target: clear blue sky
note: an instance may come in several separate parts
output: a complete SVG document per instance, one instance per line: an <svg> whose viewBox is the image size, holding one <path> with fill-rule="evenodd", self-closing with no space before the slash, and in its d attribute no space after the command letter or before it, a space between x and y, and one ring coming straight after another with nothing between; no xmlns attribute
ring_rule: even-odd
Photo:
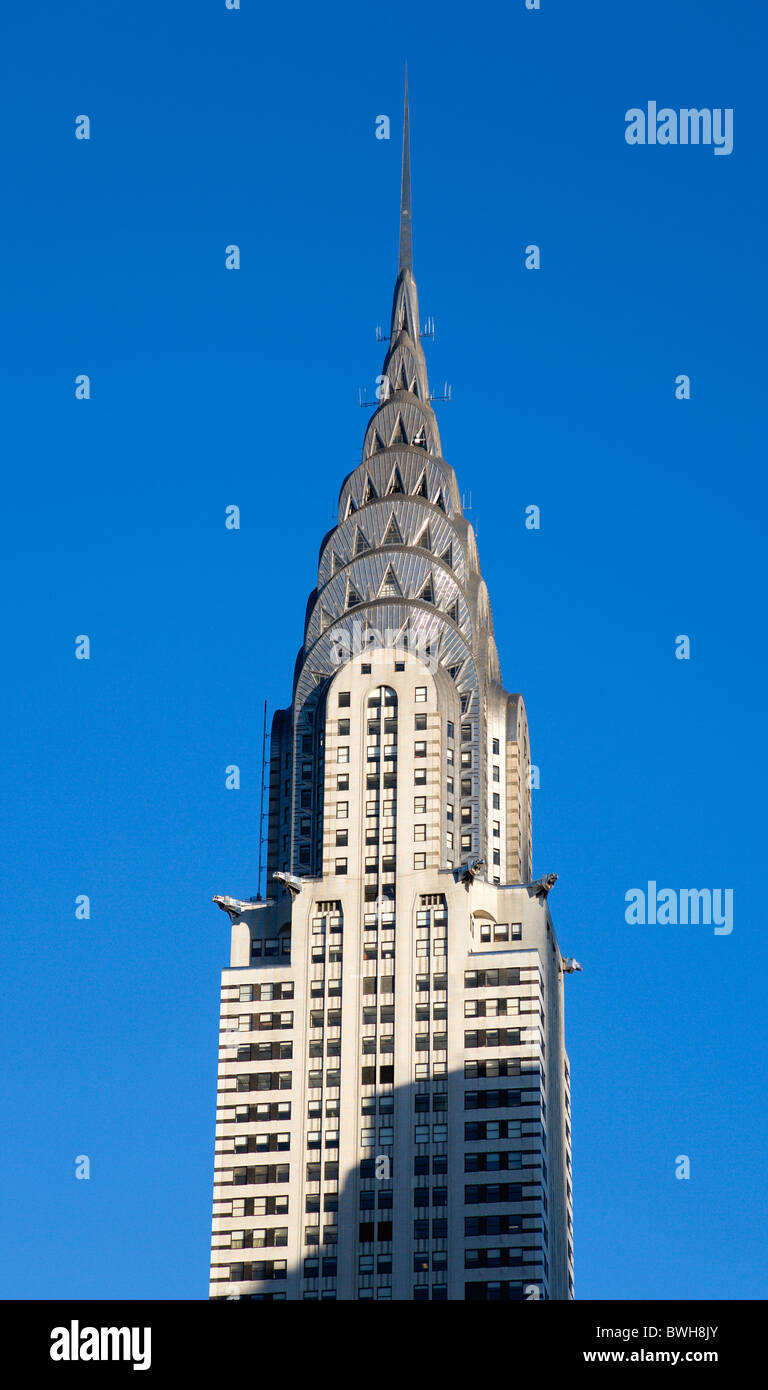
<svg viewBox="0 0 768 1390"><path fill-rule="evenodd" d="M550 901L563 950L585 966L565 983L573 1092L576 1282L580 1298L765 1297L768 1292L764 995L766 162L765 9L704 1L544 0L538 14L517 0L480 7L271 6L192 0L49 3L7 9L2 59L3 484L2 875L2 1294L8 1296L206 1298L212 1169L219 969L228 961L228 924L210 896L255 893L262 707L286 705L320 538L334 522L339 482L358 460L365 422L356 389L373 391L395 275L403 62L410 63L415 267L423 316L435 315L438 340L426 349L432 384L453 383L453 403L438 407L443 447L471 504L507 688L525 693L542 789L534 793L534 870L561 875ZM664 106L734 107L734 149L626 146L624 112L651 99ZM624 893L653 879L661 886L734 888L734 930L626 925ZM542 271L524 270L523 247L541 245ZM74 400L76 374L91 375L92 400ZM90 1155L91 1181L74 1180L75 1155ZM79 633L92 637L91 662L73 659ZM241 532L224 529L225 506L241 506ZM74 898L91 895L91 921L75 921ZM224 270L227 244L241 246L242 270ZM242 790L225 790L224 768L241 765ZM541 506L541 531L524 529L524 507ZM677 374L691 375L691 401L674 399ZM392 140L374 139L377 115L391 115ZM74 140L78 114L91 116L92 140ZM675 660L676 635L691 636L691 661ZM676 1155L690 1155L691 1181L674 1179Z"/></svg>

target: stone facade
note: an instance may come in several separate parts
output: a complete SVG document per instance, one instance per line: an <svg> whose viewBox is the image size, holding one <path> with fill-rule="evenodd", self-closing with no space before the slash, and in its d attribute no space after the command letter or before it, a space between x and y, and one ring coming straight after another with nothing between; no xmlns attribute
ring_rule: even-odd
<svg viewBox="0 0 768 1390"><path fill-rule="evenodd" d="M561 958L548 907L549 882L532 883L530 749L524 701L502 686L489 600L453 471L444 460L429 388L412 266L409 137L406 93L399 267L379 400L365 434L361 462L342 484L337 525L322 541L316 590L310 596L290 707L274 715L271 740L267 902L215 899L232 919L231 966L223 972L211 1276L211 1298L487 1301L573 1297L568 1061L563 1042L563 976L574 964Z"/></svg>

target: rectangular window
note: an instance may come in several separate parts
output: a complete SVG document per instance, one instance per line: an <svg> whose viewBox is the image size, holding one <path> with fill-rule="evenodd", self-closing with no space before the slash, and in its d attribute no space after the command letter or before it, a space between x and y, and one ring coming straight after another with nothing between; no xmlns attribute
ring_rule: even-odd
<svg viewBox="0 0 768 1390"><path fill-rule="evenodd" d="M497 783L500 782L500 770L498 765L493 765L492 778L493 782Z"/></svg>
<svg viewBox="0 0 768 1390"><path fill-rule="evenodd" d="M414 825L414 840L419 841L426 840L426 823L418 823Z"/></svg>
<svg viewBox="0 0 768 1390"><path fill-rule="evenodd" d="M350 692L340 691L338 698L338 706L341 708L350 707Z"/></svg>
<svg viewBox="0 0 768 1390"><path fill-rule="evenodd" d="M417 714L415 717L414 726L416 731L422 730L426 730L427 726L427 718L426 714Z"/></svg>
<svg viewBox="0 0 768 1390"><path fill-rule="evenodd" d="M494 738L492 741L492 753L495 755L499 755L500 747L498 738Z"/></svg>
<svg viewBox="0 0 768 1390"><path fill-rule="evenodd" d="M343 745L338 748L337 753L337 758L339 763L349 763L350 759L349 755L350 751L349 746Z"/></svg>
<svg viewBox="0 0 768 1390"><path fill-rule="evenodd" d="M426 702L427 698L427 687L415 687L415 702Z"/></svg>
<svg viewBox="0 0 768 1390"><path fill-rule="evenodd" d="M422 814L426 813L426 797L414 797L414 814Z"/></svg>
<svg viewBox="0 0 768 1390"><path fill-rule="evenodd" d="M427 749L427 745L426 741L418 741L414 743L414 757L419 758L426 757Z"/></svg>
<svg viewBox="0 0 768 1390"><path fill-rule="evenodd" d="M426 853L414 853L414 870L426 869Z"/></svg>
<svg viewBox="0 0 768 1390"><path fill-rule="evenodd" d="M336 830L336 846L346 846L348 843L348 832L346 828L341 830Z"/></svg>
<svg viewBox="0 0 768 1390"><path fill-rule="evenodd" d="M454 725L451 721L447 721L447 736L450 740L454 738Z"/></svg>
<svg viewBox="0 0 768 1390"><path fill-rule="evenodd" d="M335 859L335 871L337 875L343 875L347 873L347 859Z"/></svg>
<svg viewBox="0 0 768 1390"><path fill-rule="evenodd" d="M349 803L345 801L346 802L337 802L336 811L337 818L348 818L349 810Z"/></svg>
<svg viewBox="0 0 768 1390"><path fill-rule="evenodd" d="M338 736L350 736L350 719L342 719L338 721Z"/></svg>
<svg viewBox="0 0 768 1390"><path fill-rule="evenodd" d="M426 768L416 768L414 771L414 785L425 785L427 780L427 772Z"/></svg>

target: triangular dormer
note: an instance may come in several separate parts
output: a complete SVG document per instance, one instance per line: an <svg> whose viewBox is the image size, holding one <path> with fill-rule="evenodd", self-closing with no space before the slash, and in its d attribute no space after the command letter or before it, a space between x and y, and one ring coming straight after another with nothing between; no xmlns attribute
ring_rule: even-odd
<svg viewBox="0 0 768 1390"><path fill-rule="evenodd" d="M417 596L421 600L433 604L435 603L433 579L430 573L421 591Z"/></svg>
<svg viewBox="0 0 768 1390"><path fill-rule="evenodd" d="M429 500L429 495L427 483L426 469L422 474L418 485L416 491L415 495L424 497L425 499Z"/></svg>
<svg viewBox="0 0 768 1390"><path fill-rule="evenodd" d="M382 544L385 546L392 545L403 545L403 540L402 535L398 526L395 516L393 515L390 519Z"/></svg>
<svg viewBox="0 0 768 1390"><path fill-rule="evenodd" d="M438 556L438 558L452 568L452 544L449 544L443 553Z"/></svg>
<svg viewBox="0 0 768 1390"><path fill-rule="evenodd" d="M404 494L405 490L399 468L396 466L393 471L387 490L387 495L400 494Z"/></svg>
<svg viewBox="0 0 768 1390"><path fill-rule="evenodd" d="M378 499L378 495L369 476L367 476L363 491L363 502L368 503Z"/></svg>
<svg viewBox="0 0 768 1390"><path fill-rule="evenodd" d="M357 555L370 551L371 547L361 528L359 526L356 530L355 541L354 554Z"/></svg>
<svg viewBox="0 0 768 1390"><path fill-rule="evenodd" d="M360 605L363 601L351 581L347 581L345 608L349 609Z"/></svg>
<svg viewBox="0 0 768 1390"><path fill-rule="evenodd" d="M396 425L390 441L390 445L404 444L408 443L403 424L402 419L399 415Z"/></svg>
<svg viewBox="0 0 768 1390"><path fill-rule="evenodd" d="M391 566L389 566L386 573L378 594L378 598L395 597L402 597L402 590Z"/></svg>

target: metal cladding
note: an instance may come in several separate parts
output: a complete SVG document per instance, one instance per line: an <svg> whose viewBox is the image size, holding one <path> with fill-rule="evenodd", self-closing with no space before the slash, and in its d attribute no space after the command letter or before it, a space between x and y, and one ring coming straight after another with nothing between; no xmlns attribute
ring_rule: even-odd
<svg viewBox="0 0 768 1390"><path fill-rule="evenodd" d="M324 690L348 655L368 646L402 648L428 655L429 664L451 680L462 719L473 719L479 757L485 741L481 725L490 690L496 690L496 704L510 702L508 719L527 756L527 730L522 699L503 690L488 593L481 574L474 532L464 515L455 473L443 457L438 424L431 399L413 268L408 94L406 80L398 271L393 298L389 341L377 392L378 403L365 430L360 463L344 480L339 497L337 526L322 539L316 588L308 600L302 648L297 658L291 711L279 712L273 726L273 745L287 755L294 770L312 742L316 754ZM284 829L285 792L272 775L270 801L270 868L285 867L285 856L276 851ZM291 829L290 867L297 869L295 824L302 811L295 776L287 820ZM478 853L485 847L482 809L478 823ZM317 869L315 850L302 870ZM273 818L280 811L281 832Z"/></svg>

